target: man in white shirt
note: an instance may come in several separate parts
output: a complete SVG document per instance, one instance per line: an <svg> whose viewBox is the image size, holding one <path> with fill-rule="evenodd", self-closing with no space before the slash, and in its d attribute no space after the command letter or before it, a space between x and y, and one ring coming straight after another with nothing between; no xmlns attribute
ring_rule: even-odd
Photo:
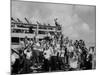
<svg viewBox="0 0 100 75"><path fill-rule="evenodd" d="M26 59L30 59L32 55L32 51L30 50L25 50L24 53L26 55Z"/></svg>
<svg viewBox="0 0 100 75"><path fill-rule="evenodd" d="M50 60L51 62L51 58L52 52L50 47L48 47L44 50L43 54L45 59L44 60L44 70L46 71L50 71L51 64Z"/></svg>
<svg viewBox="0 0 100 75"><path fill-rule="evenodd" d="M43 56L44 54L45 59L50 60L50 58L52 54L52 52L50 48L48 48L48 49L44 51Z"/></svg>

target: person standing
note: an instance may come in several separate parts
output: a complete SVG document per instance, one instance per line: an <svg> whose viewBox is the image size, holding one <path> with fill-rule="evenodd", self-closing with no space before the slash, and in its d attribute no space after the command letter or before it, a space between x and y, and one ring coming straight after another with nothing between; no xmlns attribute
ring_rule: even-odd
<svg viewBox="0 0 100 75"><path fill-rule="evenodd" d="M46 47L43 53L44 57L44 66L43 64L44 71L48 71L46 72L50 71L51 63L50 65L51 57L52 53L49 47L46 46Z"/></svg>

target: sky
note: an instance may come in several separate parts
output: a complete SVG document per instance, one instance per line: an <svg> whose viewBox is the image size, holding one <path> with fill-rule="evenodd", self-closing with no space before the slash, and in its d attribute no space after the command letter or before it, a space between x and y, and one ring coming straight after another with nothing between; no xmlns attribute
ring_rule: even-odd
<svg viewBox="0 0 100 75"><path fill-rule="evenodd" d="M62 25L62 28L64 36L68 36L70 38L74 40L77 39L81 39L85 40L87 44L92 45L93 43L93 45L95 44L96 26L96 8L95 6L83 5L79 5L65 4L49 3L37 2L21 1L17 1L15 0L11 2L12 6L11 7L11 16L15 18L15 19L18 18L22 21L25 22L24 18L26 17L31 23L36 23L36 21L38 21L43 24L44 23L48 24L49 22L52 25L54 25L54 18L58 18L58 23Z"/></svg>

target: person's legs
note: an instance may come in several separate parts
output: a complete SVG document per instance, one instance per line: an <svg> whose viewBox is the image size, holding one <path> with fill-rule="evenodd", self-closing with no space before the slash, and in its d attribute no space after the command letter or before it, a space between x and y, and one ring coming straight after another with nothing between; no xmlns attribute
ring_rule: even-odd
<svg viewBox="0 0 100 75"><path fill-rule="evenodd" d="M61 64L62 66L61 57L58 57L58 62L59 70L61 70Z"/></svg>
<svg viewBox="0 0 100 75"><path fill-rule="evenodd" d="M52 56L51 59L51 70L54 71L56 70L56 60L57 62L56 56Z"/></svg>
<svg viewBox="0 0 100 75"><path fill-rule="evenodd" d="M44 59L44 66L43 64L44 71L47 71L45 72L49 71L49 61L46 59Z"/></svg>

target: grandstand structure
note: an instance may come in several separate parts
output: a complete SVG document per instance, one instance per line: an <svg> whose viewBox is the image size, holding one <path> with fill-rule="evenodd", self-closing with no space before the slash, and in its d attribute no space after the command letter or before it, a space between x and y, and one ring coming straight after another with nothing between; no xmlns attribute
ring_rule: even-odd
<svg viewBox="0 0 100 75"><path fill-rule="evenodd" d="M11 19L11 43L12 45L19 44L19 40L21 40L26 37L24 36L26 36L29 38L27 39L32 38L35 36L38 36L36 37L40 40L46 36L47 36L48 32L50 35L54 35L56 33L60 34L61 32L62 34L62 28L60 24L58 24L57 19L53 20L55 21L55 26L49 25L51 24L45 25L47 24L42 24L37 21L36 24L34 24L30 23L28 19L26 17L25 19L26 23L23 23L18 17L16 21L12 16Z"/></svg>

